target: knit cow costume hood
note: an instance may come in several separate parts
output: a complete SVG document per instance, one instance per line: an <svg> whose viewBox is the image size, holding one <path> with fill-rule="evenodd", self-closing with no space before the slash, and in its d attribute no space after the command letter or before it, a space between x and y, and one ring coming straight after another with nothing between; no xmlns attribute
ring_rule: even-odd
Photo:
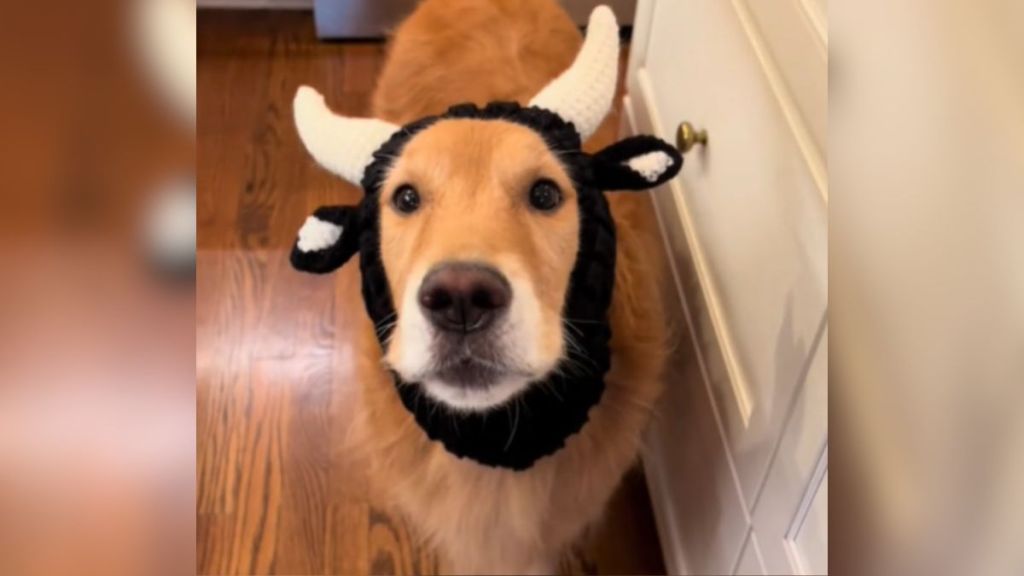
<svg viewBox="0 0 1024 576"><path fill-rule="evenodd" d="M471 104L456 105L441 115L427 117L401 127L378 119L350 118L336 115L327 108L321 95L311 88L302 86L295 96L294 113L299 135L312 156L325 168L364 189L366 195L357 206L323 206L307 218L291 254L292 264L299 270L315 273L331 273L359 252L363 295L367 312L377 326L390 326L377 333L380 344L386 349L396 313L380 251L379 193L386 174L407 143L424 129L436 123L466 118L512 122L534 130L557 156L576 185L580 220L579 250L571 275L562 316L574 320L574 332L579 358L568 358L541 383L530 386L512 401L517 402L516 416L450 410L393 372L397 394L428 436L454 454L486 465L522 470L563 447L567 439L586 425L589 410L600 400L610 363L608 311L614 286L616 250L615 227L603 190L644 190L661 184L678 174L683 159L672 146L652 136L635 136L616 143L593 155L582 152L581 143L597 129L610 107L614 96L619 52L618 25L609 7L601 6L592 11L584 43L572 66L551 82L526 105L496 101L481 108Z"/></svg>

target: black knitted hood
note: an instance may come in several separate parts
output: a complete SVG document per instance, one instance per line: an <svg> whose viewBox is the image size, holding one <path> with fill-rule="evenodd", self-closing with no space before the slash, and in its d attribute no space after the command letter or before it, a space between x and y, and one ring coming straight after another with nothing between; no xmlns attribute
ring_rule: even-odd
<svg viewBox="0 0 1024 576"><path fill-rule="evenodd" d="M455 411L427 396L418 384L403 382L397 373L393 373L396 392L426 434L455 456L468 458L485 465L522 470L562 448L567 440L587 423L589 410L600 401L604 388L604 378L610 366L608 311L614 288L616 256L615 227L603 189L643 189L659 185L677 174L683 160L676 150L656 137L640 136L625 139L593 155L582 152L579 135L572 124L543 109L498 102L480 108L470 104L454 106L442 115L427 117L404 126L377 150L361 181L366 195L358 206L322 207L313 216L340 226L344 231L334 246L311 252L301 250L297 244L292 253L292 265L303 271L322 273L337 269L357 251L360 255L364 304L375 325L385 327L376 334L385 351L396 313L380 251L380 189L389 169L409 141L422 130L445 119L466 118L514 122L536 131L557 156L576 186L580 220L579 247L561 316L578 347L573 347L543 382L535 382L504 406L484 413ZM664 153L670 160L666 170L652 178L633 169L630 160L649 153Z"/></svg>

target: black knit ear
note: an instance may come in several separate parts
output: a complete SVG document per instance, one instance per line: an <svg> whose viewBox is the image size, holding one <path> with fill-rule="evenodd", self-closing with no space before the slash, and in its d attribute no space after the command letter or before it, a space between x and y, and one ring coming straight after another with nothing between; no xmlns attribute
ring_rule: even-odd
<svg viewBox="0 0 1024 576"><path fill-rule="evenodd" d="M293 267L301 271L319 274L332 272L346 263L359 249L359 208L355 206L325 206L317 209L314 214L308 217L299 232L297 240L292 250L290 258Z"/></svg>
<svg viewBox="0 0 1024 576"><path fill-rule="evenodd" d="M643 190L660 185L677 175L682 166L682 156L673 146L655 137L647 135L640 135L624 139L605 148L592 157L593 175L593 186L602 190Z"/></svg>

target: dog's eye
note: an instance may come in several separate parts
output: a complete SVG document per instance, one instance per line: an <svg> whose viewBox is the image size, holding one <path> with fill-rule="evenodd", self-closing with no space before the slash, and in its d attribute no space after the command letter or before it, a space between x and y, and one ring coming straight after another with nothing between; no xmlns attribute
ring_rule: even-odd
<svg viewBox="0 0 1024 576"><path fill-rule="evenodd" d="M395 192L392 197L392 203L399 212L406 214L410 214L416 211L420 205L420 197L418 193L412 186L406 185L401 185Z"/></svg>
<svg viewBox="0 0 1024 576"><path fill-rule="evenodd" d="M562 204L562 193L556 184L549 180L538 180L532 187L529 193L529 203L534 209L545 212L552 211Z"/></svg>

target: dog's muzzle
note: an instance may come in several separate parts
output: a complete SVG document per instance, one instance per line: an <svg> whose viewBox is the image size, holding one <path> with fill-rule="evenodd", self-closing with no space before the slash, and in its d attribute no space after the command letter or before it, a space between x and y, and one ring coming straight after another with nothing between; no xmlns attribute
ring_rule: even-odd
<svg viewBox="0 0 1024 576"><path fill-rule="evenodd" d="M449 385L473 388L485 387L508 374L497 333L508 314L513 295L509 282L499 271L488 265L472 262L447 262L434 267L425 277L418 292L418 303L433 332L432 348L436 363L432 372L437 379Z"/></svg>

